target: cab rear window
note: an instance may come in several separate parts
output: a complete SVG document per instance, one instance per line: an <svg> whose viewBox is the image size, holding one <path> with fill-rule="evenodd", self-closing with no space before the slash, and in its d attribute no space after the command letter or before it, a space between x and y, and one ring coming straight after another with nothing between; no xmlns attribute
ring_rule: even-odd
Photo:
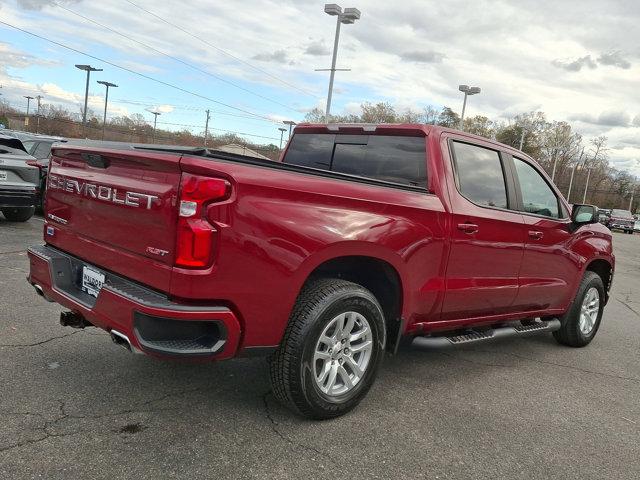
<svg viewBox="0 0 640 480"><path fill-rule="evenodd" d="M283 160L287 164L325 170L405 185L427 187L426 156L426 137L419 137L383 135L295 134Z"/></svg>

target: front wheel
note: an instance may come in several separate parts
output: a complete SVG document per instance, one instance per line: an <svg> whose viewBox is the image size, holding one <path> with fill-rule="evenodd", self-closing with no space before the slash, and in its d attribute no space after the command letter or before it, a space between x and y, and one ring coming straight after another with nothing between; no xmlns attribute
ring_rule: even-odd
<svg viewBox="0 0 640 480"><path fill-rule="evenodd" d="M345 414L356 406L366 394L373 383L384 354L385 340L384 315L378 302L372 293L358 284L338 279L321 279L309 283L300 294L292 313L282 343L272 358L270 368L272 388L276 398L296 412L313 419L329 419Z"/></svg>
<svg viewBox="0 0 640 480"><path fill-rule="evenodd" d="M561 344L573 347L583 347L589 344L595 336L600 325L603 313L605 294L604 286L601 277L592 271L586 271L575 298L568 311L561 318L561 328L553 333L556 340Z"/></svg>
<svg viewBox="0 0 640 480"><path fill-rule="evenodd" d="M8 222L25 222L33 216L35 212L35 207L8 207L0 209Z"/></svg>

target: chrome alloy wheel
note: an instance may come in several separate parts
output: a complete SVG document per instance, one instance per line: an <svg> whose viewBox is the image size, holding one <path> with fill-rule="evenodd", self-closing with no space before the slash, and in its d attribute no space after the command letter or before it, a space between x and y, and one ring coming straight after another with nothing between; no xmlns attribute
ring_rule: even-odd
<svg viewBox="0 0 640 480"><path fill-rule="evenodd" d="M373 338L370 324L364 316L356 312L344 312L332 319L324 329L316 345L313 359L314 369L314 377L317 385L324 394L331 396L343 395L351 390L362 380L372 356L373 344Z"/></svg>
<svg viewBox="0 0 640 480"><path fill-rule="evenodd" d="M600 298L598 289L592 286L586 293L583 299L580 312L579 327L582 334L587 335L591 333L596 323L599 314Z"/></svg>

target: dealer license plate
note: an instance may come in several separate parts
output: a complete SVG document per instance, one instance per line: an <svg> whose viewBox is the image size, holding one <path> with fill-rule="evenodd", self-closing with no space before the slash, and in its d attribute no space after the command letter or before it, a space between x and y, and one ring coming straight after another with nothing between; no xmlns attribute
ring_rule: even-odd
<svg viewBox="0 0 640 480"><path fill-rule="evenodd" d="M82 277L82 290L92 296L97 297L104 283L105 278L104 274L93 269L87 266L83 266Z"/></svg>

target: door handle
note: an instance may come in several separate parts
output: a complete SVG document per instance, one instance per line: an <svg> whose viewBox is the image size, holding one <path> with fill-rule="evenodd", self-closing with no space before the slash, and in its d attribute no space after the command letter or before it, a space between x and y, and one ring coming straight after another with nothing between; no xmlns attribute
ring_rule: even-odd
<svg viewBox="0 0 640 480"><path fill-rule="evenodd" d="M462 223L457 225L457 228L465 233L470 234L476 233L479 229L478 225L469 223Z"/></svg>
<svg viewBox="0 0 640 480"><path fill-rule="evenodd" d="M528 233L530 238L538 240L542 239L544 235L543 232L539 231L529 231Z"/></svg>

